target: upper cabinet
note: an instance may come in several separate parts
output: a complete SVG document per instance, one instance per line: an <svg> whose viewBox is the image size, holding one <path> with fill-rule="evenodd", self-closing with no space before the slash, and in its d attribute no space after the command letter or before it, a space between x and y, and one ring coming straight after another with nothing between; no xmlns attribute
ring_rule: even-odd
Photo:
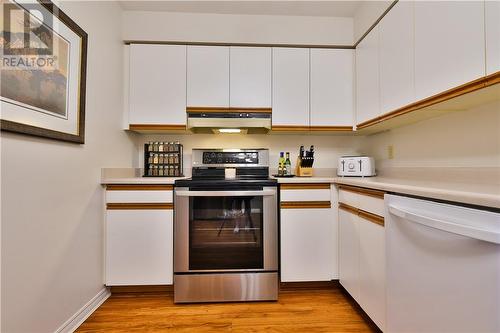
<svg viewBox="0 0 500 333"><path fill-rule="evenodd" d="M413 2L399 1L395 5L380 22L379 38L380 72L380 108L382 114L392 111L414 102L415 97L414 76L414 45L413 41L414 29L414 8Z"/></svg>
<svg viewBox="0 0 500 333"><path fill-rule="evenodd" d="M484 1L479 1L415 1L415 91L417 101L481 77L485 75L485 56Z"/></svg>
<svg viewBox="0 0 500 333"><path fill-rule="evenodd" d="M309 48L273 48L273 57L272 110L272 122L273 126L309 126Z"/></svg>
<svg viewBox="0 0 500 333"><path fill-rule="evenodd" d="M488 75L500 71L500 1L485 1L485 11L486 55L486 74Z"/></svg>
<svg viewBox="0 0 500 333"><path fill-rule="evenodd" d="M130 49L129 96L129 124L154 124L185 125L186 121L186 46L178 45L151 45L131 44Z"/></svg>
<svg viewBox="0 0 500 333"><path fill-rule="evenodd" d="M272 53L271 48L263 47L230 47L230 107L271 108L271 77L272 71L271 67L272 59Z"/></svg>
<svg viewBox="0 0 500 333"><path fill-rule="evenodd" d="M380 115L379 73L379 26L377 25L358 45L356 49L356 120L358 124L374 118Z"/></svg>
<svg viewBox="0 0 500 333"><path fill-rule="evenodd" d="M310 49L310 126L352 126L354 118L353 96L354 82L353 74L354 72L354 51L347 49Z"/></svg>
<svg viewBox="0 0 500 333"><path fill-rule="evenodd" d="M187 46L187 107L229 107L229 67L230 51L229 47L219 46Z"/></svg>

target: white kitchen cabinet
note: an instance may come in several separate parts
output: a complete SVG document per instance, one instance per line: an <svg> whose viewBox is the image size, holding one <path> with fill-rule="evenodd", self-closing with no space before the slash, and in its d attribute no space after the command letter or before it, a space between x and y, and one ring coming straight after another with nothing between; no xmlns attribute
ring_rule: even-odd
<svg viewBox="0 0 500 333"><path fill-rule="evenodd" d="M271 101L272 89L271 85L272 65L272 49L265 47L230 47L230 107L242 107L271 108Z"/></svg>
<svg viewBox="0 0 500 333"><path fill-rule="evenodd" d="M415 98L414 73L414 6L413 2L399 1L380 22L379 38L380 60L380 109L382 114L390 112L414 102Z"/></svg>
<svg viewBox="0 0 500 333"><path fill-rule="evenodd" d="M486 55L486 74L488 75L500 71L500 1L485 1L485 11Z"/></svg>
<svg viewBox="0 0 500 333"><path fill-rule="evenodd" d="M110 286L125 285L168 285L173 283L173 210L107 210L106 215L106 285Z"/></svg>
<svg viewBox="0 0 500 333"><path fill-rule="evenodd" d="M310 126L352 126L354 118L354 102L353 98L354 80L354 50L332 49L310 49Z"/></svg>
<svg viewBox="0 0 500 333"><path fill-rule="evenodd" d="M359 240L359 303L364 310L375 323L383 330L385 326L385 234L384 227L369 221L360 216L358 224Z"/></svg>
<svg viewBox="0 0 500 333"><path fill-rule="evenodd" d="M384 200L384 192L350 186L340 185L339 192L339 260L340 283L351 295L382 331L385 327L385 236L384 221L382 217L385 213Z"/></svg>
<svg viewBox="0 0 500 333"><path fill-rule="evenodd" d="M229 107L229 71L230 67L229 62L229 47L221 46L187 46L187 107Z"/></svg>
<svg viewBox="0 0 500 333"><path fill-rule="evenodd" d="M129 65L129 124L165 124L182 125L186 124L186 46L180 45L151 45L133 44L130 46Z"/></svg>
<svg viewBox="0 0 500 333"><path fill-rule="evenodd" d="M332 215L332 210L328 208L320 208L316 209L281 209L281 282L288 282L313 281L330 281L336 277L336 253L337 225L336 221Z"/></svg>
<svg viewBox="0 0 500 333"><path fill-rule="evenodd" d="M371 119L378 117L380 114L379 67L379 24L358 44L356 51L356 123L359 124Z"/></svg>
<svg viewBox="0 0 500 333"><path fill-rule="evenodd" d="M416 99L420 100L481 77L485 75L485 56L484 1L415 1L415 85Z"/></svg>
<svg viewBox="0 0 500 333"><path fill-rule="evenodd" d="M272 110L272 126L309 126L309 49L305 48L273 48L273 55Z"/></svg>
<svg viewBox="0 0 500 333"><path fill-rule="evenodd" d="M356 214L343 210L339 210L339 280L341 284L349 293L354 299L359 300L359 219Z"/></svg>

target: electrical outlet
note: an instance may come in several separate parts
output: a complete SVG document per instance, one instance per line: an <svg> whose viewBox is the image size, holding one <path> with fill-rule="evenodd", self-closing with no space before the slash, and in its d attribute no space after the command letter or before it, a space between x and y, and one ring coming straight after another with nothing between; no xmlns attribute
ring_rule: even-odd
<svg viewBox="0 0 500 333"><path fill-rule="evenodd" d="M394 159L394 146L392 145L388 145L387 148L387 158L390 159Z"/></svg>

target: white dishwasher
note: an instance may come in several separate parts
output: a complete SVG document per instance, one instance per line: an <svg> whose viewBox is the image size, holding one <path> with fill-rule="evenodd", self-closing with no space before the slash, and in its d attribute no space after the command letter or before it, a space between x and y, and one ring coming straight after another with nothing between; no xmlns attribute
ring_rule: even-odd
<svg viewBox="0 0 500 333"><path fill-rule="evenodd" d="M393 333L414 332L436 333L451 332L500 332L500 213L393 195L385 195L386 214L385 229L386 233L387 305L387 332Z"/></svg>

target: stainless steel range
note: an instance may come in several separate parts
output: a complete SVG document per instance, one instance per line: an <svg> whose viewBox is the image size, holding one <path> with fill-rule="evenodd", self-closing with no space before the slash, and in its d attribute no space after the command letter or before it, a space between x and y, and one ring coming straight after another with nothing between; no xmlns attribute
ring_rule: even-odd
<svg viewBox="0 0 500 333"><path fill-rule="evenodd" d="M247 301L268 300L276 300L278 296L278 214L277 181L269 178L269 153L267 149L194 149L192 158L193 178L175 181L174 268L174 299L176 303L191 302ZM225 176L228 168L235 168L236 177L228 180Z"/></svg>

